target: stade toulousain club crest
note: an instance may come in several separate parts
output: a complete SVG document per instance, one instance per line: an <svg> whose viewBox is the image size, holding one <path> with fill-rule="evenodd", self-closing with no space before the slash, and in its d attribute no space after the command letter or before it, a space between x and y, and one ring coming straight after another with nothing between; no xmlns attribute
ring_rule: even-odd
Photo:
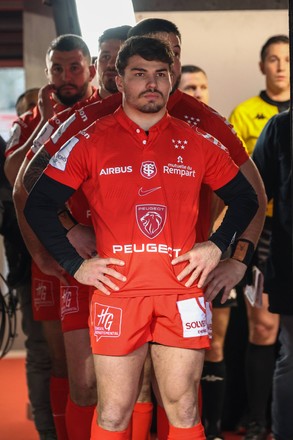
<svg viewBox="0 0 293 440"><path fill-rule="evenodd" d="M153 239L158 236L163 229L166 221L167 215L167 207L163 205L147 204L141 205L136 205L136 217L137 223L141 232L150 239Z"/></svg>
<svg viewBox="0 0 293 440"><path fill-rule="evenodd" d="M154 177L157 173L157 168L155 162L151 161L145 161L143 162L142 162L140 171L142 176L147 179L150 179Z"/></svg>

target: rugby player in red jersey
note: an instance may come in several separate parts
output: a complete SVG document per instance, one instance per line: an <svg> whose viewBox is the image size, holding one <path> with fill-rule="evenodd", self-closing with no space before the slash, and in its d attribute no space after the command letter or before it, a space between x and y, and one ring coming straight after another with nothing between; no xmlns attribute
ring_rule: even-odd
<svg viewBox="0 0 293 440"><path fill-rule="evenodd" d="M197 408L197 392L205 350L209 345L209 323L210 311L208 302L214 295L204 294L202 288L210 272L218 265L221 254L246 228L258 209L257 197L252 187L232 161L225 147L213 137L168 115L166 105L171 89L171 68L173 61L173 53L169 45L156 38L136 37L127 41L119 52L117 62L117 85L123 96L123 105L113 115L105 117L69 141L50 162L49 166L31 191L25 209L27 219L42 242L61 265L79 281L96 288L91 303L90 327L98 389L98 420L93 421L91 439L131 439L128 427L138 390L142 370L150 341L152 359L158 384L170 424L169 439L205 439ZM69 198L80 186L84 192L90 205L97 243L98 257L83 259L70 243L58 219L57 208ZM226 216L217 231L205 243L197 243L195 226L197 220L201 183L209 185L228 205Z"/></svg>
<svg viewBox="0 0 293 440"><path fill-rule="evenodd" d="M167 20L157 19L147 19L141 21L131 30L131 34L149 34L166 38L171 42L175 57L173 72L175 84L167 106L169 113L186 121L189 125L200 127L220 140L229 150L230 155L253 185L258 195L260 207L257 214L242 237L256 244L263 222L263 213L265 209L265 195L260 177L255 167L245 151L240 141L236 136L229 123L214 110L181 92L177 88L180 75L181 34L175 25ZM84 128L98 118L113 111L122 102L119 94L108 98L102 102L94 103L74 113L66 122L66 126L57 132L46 144L42 149L40 156L36 156L30 167L30 172L27 176L27 184L28 190L40 172L38 168L43 168L50 158L68 138ZM207 291L213 293L225 287L224 301L231 289L242 277L246 269L246 265L235 259L229 259L221 263L209 276L209 285ZM210 227L211 195L206 188L202 190L200 216L197 226L199 238L207 239ZM73 228L69 235L78 232L78 228ZM245 253L240 257L244 261ZM90 255L91 248L89 247L88 254ZM32 169L33 162L36 168Z"/></svg>
<svg viewBox="0 0 293 440"><path fill-rule="evenodd" d="M95 89L90 83L95 75L95 69L91 62L89 50L80 36L65 34L53 40L50 44L46 54L46 75L49 83L40 89L37 105L30 111L19 117L13 125L13 133L8 143L6 151L5 172L12 186L22 161L35 136L41 131L43 126L49 118L69 106L73 106L78 102L82 102L82 106L89 102L94 97ZM59 307L59 279L54 277L48 278L41 273L33 261L32 266L32 292L34 296L33 305L34 318L42 321L42 326L49 346L52 363L50 389L52 410L56 429L60 438L66 439L67 437L64 427L64 411L60 404L62 397L67 398L68 391L66 362L62 337L54 337L60 334ZM48 347L39 343L33 360L30 355L27 360L34 362L33 370L37 376L45 369L50 370L42 360L40 354L42 348L48 352ZM40 413L44 414L45 401L50 401L49 394L49 377L42 382L48 384L48 393L37 401ZM52 267L53 272L63 279L63 271L52 258L46 258L46 265ZM46 431L39 434L46 436ZM31 297L26 300L31 302ZM33 405L33 411L37 411ZM36 386L36 390L41 388ZM34 420L38 420L37 415ZM42 427L41 431L45 431Z"/></svg>

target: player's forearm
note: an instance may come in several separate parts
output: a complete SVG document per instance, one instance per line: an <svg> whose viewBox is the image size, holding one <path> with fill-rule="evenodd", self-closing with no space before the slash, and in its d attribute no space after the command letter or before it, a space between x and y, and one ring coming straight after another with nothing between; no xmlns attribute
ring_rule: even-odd
<svg viewBox="0 0 293 440"><path fill-rule="evenodd" d="M18 176L17 176L13 190L13 199L17 217L18 224L24 241L27 248L33 259L36 261L39 259L39 256L44 254L45 249L40 242L30 227L25 218L23 212L27 198L27 193L24 188L21 182L22 180L22 168L21 168Z"/></svg>
<svg viewBox="0 0 293 440"><path fill-rule="evenodd" d="M243 175L240 171L231 181L214 192L224 201L228 208L221 224L218 228L212 235L209 240L213 242L220 248L222 252L225 252L233 241L241 235L246 229L256 214L258 207L258 203L257 196L252 186Z"/></svg>
<svg viewBox="0 0 293 440"><path fill-rule="evenodd" d="M69 273L73 276L84 260L70 243L66 236L67 232L59 221L58 214L59 207L65 204L66 200L73 194L74 190L51 179L45 175L42 175L37 184L32 190L28 197L24 210L25 217L31 228L48 251L59 264Z"/></svg>
<svg viewBox="0 0 293 440"><path fill-rule="evenodd" d="M256 246L257 243L263 228L267 203L267 199L262 179L255 165L251 159L250 159L242 165L240 169L243 174L250 183L254 189L257 195L258 199L258 203L259 207L254 217L248 226L245 230L241 235L241 238L244 238L250 241Z"/></svg>
<svg viewBox="0 0 293 440"><path fill-rule="evenodd" d="M23 184L28 194L30 192L35 183L41 175L44 170L48 164L51 157L44 147L42 147L29 163L24 173L23 178Z"/></svg>

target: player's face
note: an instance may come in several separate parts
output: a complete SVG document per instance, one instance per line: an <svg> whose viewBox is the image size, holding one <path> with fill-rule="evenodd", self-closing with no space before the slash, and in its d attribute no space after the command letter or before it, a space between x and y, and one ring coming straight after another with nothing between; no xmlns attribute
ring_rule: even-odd
<svg viewBox="0 0 293 440"><path fill-rule="evenodd" d="M208 104L209 99L209 95L208 82L206 75L202 72L187 72L182 74L179 85L179 89L202 102Z"/></svg>
<svg viewBox="0 0 293 440"><path fill-rule="evenodd" d="M168 100L172 85L171 79L171 75L168 64L156 60L148 61L137 55L130 57L123 77L119 76L116 79L118 88L123 94L123 99L124 107L128 109L134 109L144 113L156 113L165 108Z"/></svg>
<svg viewBox="0 0 293 440"><path fill-rule="evenodd" d="M115 79L117 72L115 67L116 57L121 45L121 40L111 39L106 41L101 44L100 49L97 60L97 67L98 77L100 89L100 94L102 98L104 98L109 95L118 92Z"/></svg>
<svg viewBox="0 0 293 440"><path fill-rule="evenodd" d="M290 63L289 48L289 44L283 43L277 43L269 46L267 50L264 62L260 62L261 71L266 77L267 88L274 93L279 93L290 89Z"/></svg>
<svg viewBox="0 0 293 440"><path fill-rule="evenodd" d="M56 89L55 95L64 105L72 105L79 101L79 100L87 98L91 93L90 81L91 81L95 74L94 66L90 65L86 58L83 54L81 50L61 51L54 50L50 52L47 58L47 65L46 72L49 83L55 85Z"/></svg>

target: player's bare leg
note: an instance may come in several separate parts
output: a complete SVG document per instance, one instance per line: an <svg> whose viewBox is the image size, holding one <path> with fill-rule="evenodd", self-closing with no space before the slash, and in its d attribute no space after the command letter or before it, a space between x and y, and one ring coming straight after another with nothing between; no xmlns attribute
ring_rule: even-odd
<svg viewBox="0 0 293 440"><path fill-rule="evenodd" d="M141 383L143 366L148 350L148 344L145 344L127 356L118 356L94 355L95 370L97 379L98 399L98 423L93 426L92 435L92 439L98 438L93 431L100 430L115 432L122 432L127 430L131 417L133 408L138 396Z"/></svg>
<svg viewBox="0 0 293 440"><path fill-rule="evenodd" d="M200 418L198 406L198 388L202 372L205 350L184 349L153 344L151 347L151 354L156 377L163 404L169 420L170 424L169 438L178 438L182 429L191 438L205 439L202 425L200 422Z"/></svg>

